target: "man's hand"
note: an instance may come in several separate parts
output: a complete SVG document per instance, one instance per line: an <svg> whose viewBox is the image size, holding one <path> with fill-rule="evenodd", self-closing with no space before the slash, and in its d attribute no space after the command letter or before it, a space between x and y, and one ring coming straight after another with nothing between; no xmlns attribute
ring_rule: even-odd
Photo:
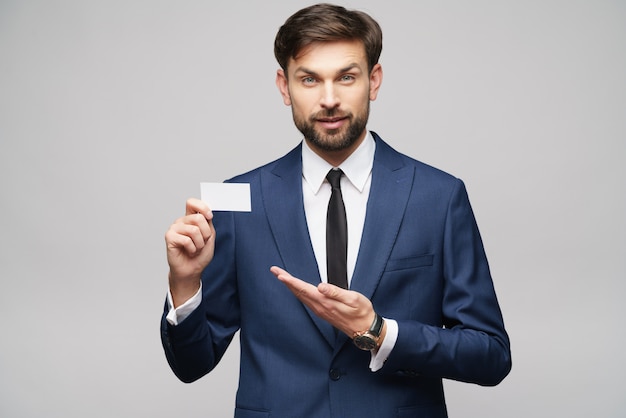
<svg viewBox="0 0 626 418"><path fill-rule="evenodd" d="M213 214L206 204L197 199L189 199L186 203L186 215L176 220L170 227L165 235L167 251L167 258L170 269L169 284L175 308L182 304L197 292L200 286L201 273L213 258L215 242L215 230L212 223Z"/></svg>
<svg viewBox="0 0 626 418"><path fill-rule="evenodd" d="M316 315L325 320L352 338L356 332L360 332L369 329L375 317L375 313L371 302L363 295L357 292L343 289L328 283L320 283L317 287L311 284L294 277L283 269L274 266L269 270L290 289L299 300L310 308ZM384 338L384 328L380 342Z"/></svg>

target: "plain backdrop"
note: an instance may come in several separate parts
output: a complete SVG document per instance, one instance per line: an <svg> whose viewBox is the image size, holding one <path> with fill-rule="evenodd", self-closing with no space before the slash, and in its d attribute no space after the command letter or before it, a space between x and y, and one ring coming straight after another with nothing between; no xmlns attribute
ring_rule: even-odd
<svg viewBox="0 0 626 418"><path fill-rule="evenodd" d="M281 156L301 140L275 86L274 35L287 17L310 2L266 0L257 2L169 1L0 0L0 417L227 417L233 414L238 371L238 344L236 340L215 372L192 384L179 383L166 364L159 337L159 322L167 287L164 234L170 223L184 213L185 199L198 195L201 181L220 181ZM465 180L486 247L513 350L513 371L501 385L491 388L445 381L451 417L625 417L626 285L626 2L615 0L341 1L344 6L365 10L377 19L384 30L383 85L368 126L399 150Z"/></svg>

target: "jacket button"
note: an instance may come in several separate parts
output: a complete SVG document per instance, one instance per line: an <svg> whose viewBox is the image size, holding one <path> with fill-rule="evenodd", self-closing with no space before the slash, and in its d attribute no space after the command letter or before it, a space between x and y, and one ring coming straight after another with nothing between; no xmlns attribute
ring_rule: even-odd
<svg viewBox="0 0 626 418"><path fill-rule="evenodd" d="M330 370L329 375L332 380L335 381L339 380L341 378L341 374L339 370L334 368Z"/></svg>

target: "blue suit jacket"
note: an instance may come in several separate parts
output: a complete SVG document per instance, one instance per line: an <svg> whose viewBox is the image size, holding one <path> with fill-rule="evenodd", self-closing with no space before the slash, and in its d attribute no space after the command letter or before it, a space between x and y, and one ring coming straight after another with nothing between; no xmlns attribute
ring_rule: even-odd
<svg viewBox="0 0 626 418"><path fill-rule="evenodd" d="M175 328L162 319L162 341L171 368L182 381L192 382L215 368L234 335L239 329L241 350L240 377L235 410L235 417L325 418L332 417L446 417L442 378L495 386L508 374L511 366L510 349L480 236L463 183L450 175L398 153L374 134L376 145L371 188L360 249L350 288L367 296L381 315L399 322L398 341L383 368L376 373L369 370L370 353L357 349L343 332L336 335L332 327L305 307L268 269L273 265L281 266L295 276L315 284L321 280L310 240L303 208L301 146L280 159L230 181L251 183L252 213L215 212L214 220L217 236L215 257L203 274L203 297L201 306Z"/></svg>

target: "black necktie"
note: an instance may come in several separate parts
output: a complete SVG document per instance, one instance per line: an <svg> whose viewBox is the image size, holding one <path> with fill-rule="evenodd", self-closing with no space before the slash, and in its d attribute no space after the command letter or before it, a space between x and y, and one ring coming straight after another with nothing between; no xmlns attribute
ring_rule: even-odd
<svg viewBox="0 0 626 418"><path fill-rule="evenodd" d="M332 192L328 207L326 230L327 268L328 282L346 289L348 288L347 275L347 222L345 209L340 186L340 180L343 173L340 169L331 169L326 177L331 185Z"/></svg>

